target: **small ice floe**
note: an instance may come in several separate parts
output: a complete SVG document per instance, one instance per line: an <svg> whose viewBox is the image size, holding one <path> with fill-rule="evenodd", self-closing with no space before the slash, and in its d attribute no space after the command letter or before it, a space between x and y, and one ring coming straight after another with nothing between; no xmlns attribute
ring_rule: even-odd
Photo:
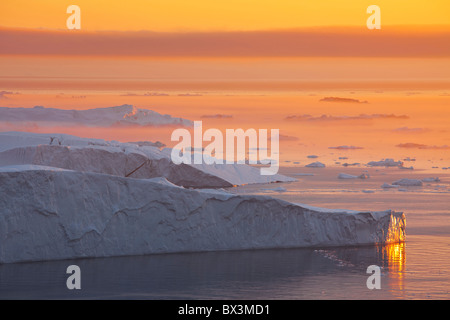
<svg viewBox="0 0 450 320"><path fill-rule="evenodd" d="M341 179L356 179L357 177L357 176L344 173L339 173L338 178Z"/></svg>
<svg viewBox="0 0 450 320"><path fill-rule="evenodd" d="M367 164L369 166L375 166L392 167L401 166L403 163L400 161L396 161L390 158L388 158L378 161L372 161Z"/></svg>
<svg viewBox="0 0 450 320"><path fill-rule="evenodd" d="M396 181L392 183L393 185L406 186L422 186L423 184L421 180L415 179L409 179L405 178Z"/></svg>
<svg viewBox="0 0 450 320"><path fill-rule="evenodd" d="M314 162L307 165L304 167L317 168L324 168L325 166L326 165L322 163L317 161L318 162Z"/></svg>
<svg viewBox="0 0 450 320"><path fill-rule="evenodd" d="M425 178L420 181L424 182L440 182L440 181L439 177L428 177L430 178Z"/></svg>
<svg viewBox="0 0 450 320"><path fill-rule="evenodd" d="M364 190L360 190L364 193L375 193L375 191L373 190L368 190L362 189Z"/></svg>
<svg viewBox="0 0 450 320"><path fill-rule="evenodd" d="M386 183L385 182L382 186L381 184L381 188L388 189L392 188L396 188L400 187L398 185L394 185Z"/></svg>
<svg viewBox="0 0 450 320"><path fill-rule="evenodd" d="M349 158L347 157L339 157L339 160L346 160Z"/></svg>
<svg viewBox="0 0 450 320"><path fill-rule="evenodd" d="M318 158L318 156L316 155L308 155L307 158Z"/></svg>
<svg viewBox="0 0 450 320"><path fill-rule="evenodd" d="M365 179L369 178L369 175L364 173L358 176L354 175L352 175L344 173L340 173L338 176L339 179L357 179L357 178L361 179Z"/></svg>
<svg viewBox="0 0 450 320"><path fill-rule="evenodd" d="M417 159L408 157L404 159L402 160L404 161L417 161L415 160Z"/></svg>
<svg viewBox="0 0 450 320"><path fill-rule="evenodd" d="M402 165L398 166L399 169L410 170L414 170L414 167L413 166L407 167L406 167Z"/></svg>
<svg viewBox="0 0 450 320"><path fill-rule="evenodd" d="M398 191L405 192L409 191L408 190L404 188L399 188Z"/></svg>
<svg viewBox="0 0 450 320"><path fill-rule="evenodd" d="M344 167L353 166L357 166L361 164L359 163L344 163L343 165Z"/></svg>
<svg viewBox="0 0 450 320"><path fill-rule="evenodd" d="M446 170L450 169L450 167L442 167L442 170Z"/></svg>
<svg viewBox="0 0 450 320"><path fill-rule="evenodd" d="M294 161L293 164L300 164L300 162L296 161Z"/></svg>

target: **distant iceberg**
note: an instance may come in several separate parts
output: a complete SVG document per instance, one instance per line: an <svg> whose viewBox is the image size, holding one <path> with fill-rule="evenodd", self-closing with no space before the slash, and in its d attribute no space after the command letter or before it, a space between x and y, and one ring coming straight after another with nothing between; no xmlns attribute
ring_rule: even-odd
<svg viewBox="0 0 450 320"><path fill-rule="evenodd" d="M120 106L82 110L70 110L54 108L46 108L42 106L36 106L33 108L18 108L0 107L0 121L13 122L24 122L53 123L75 125L96 126L100 127L121 126L161 126L165 125L192 126L193 122L190 120L174 117L166 114L161 114L151 110L138 108L131 105L124 104Z"/></svg>
<svg viewBox="0 0 450 320"><path fill-rule="evenodd" d="M338 179L358 179L356 178L363 179L368 179L370 176L368 174L364 174L364 173L358 176L354 175L352 175L344 173L339 173L338 175Z"/></svg>
<svg viewBox="0 0 450 320"><path fill-rule="evenodd" d="M324 168L325 166L326 165L318 161L315 162L311 163L307 165L305 165L305 167L314 168Z"/></svg>
<svg viewBox="0 0 450 320"><path fill-rule="evenodd" d="M423 182L422 181L417 179L412 179L404 178L393 182L392 185L405 186L422 186L423 184Z"/></svg>
<svg viewBox="0 0 450 320"><path fill-rule="evenodd" d="M396 167L403 166L403 162L401 161L396 161L393 159L389 158L378 161L372 161L367 164L369 166L377 166L392 167Z"/></svg>

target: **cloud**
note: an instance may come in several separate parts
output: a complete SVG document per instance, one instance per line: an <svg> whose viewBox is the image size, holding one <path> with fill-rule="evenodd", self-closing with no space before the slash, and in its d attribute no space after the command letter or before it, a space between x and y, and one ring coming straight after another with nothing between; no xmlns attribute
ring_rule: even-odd
<svg viewBox="0 0 450 320"><path fill-rule="evenodd" d="M140 94L132 93L128 93L120 95L121 96L146 96L144 97L151 96L168 96L170 95L166 93L152 92L147 92L149 93Z"/></svg>
<svg viewBox="0 0 450 320"><path fill-rule="evenodd" d="M450 149L450 146L444 145L440 146L432 145L433 146L423 144L413 143L402 143L395 146L401 148L420 149L428 149L441 150Z"/></svg>
<svg viewBox="0 0 450 320"><path fill-rule="evenodd" d="M191 97L202 96L202 94L195 93L191 94L193 93L181 93L183 94L178 94L178 96L185 97Z"/></svg>
<svg viewBox="0 0 450 320"><path fill-rule="evenodd" d="M343 146L328 147L328 149L347 150L353 150L364 149L363 147L353 146L341 145Z"/></svg>
<svg viewBox="0 0 450 320"><path fill-rule="evenodd" d="M0 99L10 99L5 95L10 95L19 94L18 92L6 91L2 90L4 91L0 91Z"/></svg>
<svg viewBox="0 0 450 320"><path fill-rule="evenodd" d="M0 54L71 55L109 56L184 57L332 57L450 57L450 30L424 29L420 32L412 32L407 28L390 28L375 32L359 27L325 27L290 30L242 31L204 32L172 32L126 31L66 32L66 30L23 29L0 28Z"/></svg>
<svg viewBox="0 0 450 320"><path fill-rule="evenodd" d="M228 119L233 118L233 115L223 114L215 114L213 115L202 115L201 118L207 118L224 119Z"/></svg>
<svg viewBox="0 0 450 320"><path fill-rule="evenodd" d="M385 114L370 114L372 115L362 114L354 116L336 116L328 115L314 116L307 114L302 115L292 115L285 117L285 120L306 121L334 121L357 120L362 120L385 119L409 119L409 116L405 115Z"/></svg>
<svg viewBox="0 0 450 320"><path fill-rule="evenodd" d="M405 127L401 127L399 128L393 129L392 131L396 133L410 133L414 134L421 133L429 132L430 130L431 129L423 128L413 128Z"/></svg>
<svg viewBox="0 0 450 320"><path fill-rule="evenodd" d="M348 98L334 97L325 97L325 98L318 100L321 102L334 102L351 103L355 103L366 104L369 102L367 101L361 101L357 99Z"/></svg>

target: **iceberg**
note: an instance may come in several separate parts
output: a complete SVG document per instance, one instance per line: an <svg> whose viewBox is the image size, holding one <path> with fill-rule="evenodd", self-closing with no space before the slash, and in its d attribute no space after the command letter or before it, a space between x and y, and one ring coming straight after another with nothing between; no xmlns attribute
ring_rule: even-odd
<svg viewBox="0 0 450 320"><path fill-rule="evenodd" d="M138 108L131 105L125 104L120 106L82 110L69 110L54 108L46 108L42 106L36 106L33 108L18 108L0 107L0 117L1 121L14 122L24 122L53 123L74 125L97 126L102 126L106 127L113 126L161 126L165 125L192 126L193 122L190 120L175 117L165 114L164 115L151 110Z"/></svg>
<svg viewBox="0 0 450 320"><path fill-rule="evenodd" d="M358 179L356 178L363 179L368 179L370 177L369 175L364 173L358 176L348 174L344 173L339 173L338 175L338 179Z"/></svg>
<svg viewBox="0 0 450 320"><path fill-rule="evenodd" d="M377 161L372 161L367 164L369 166L377 166L392 167L396 167L403 166L403 162L401 161L396 161L390 158L388 158L383 160Z"/></svg>
<svg viewBox="0 0 450 320"><path fill-rule="evenodd" d="M316 168L324 168L325 166L326 165L318 161L315 162L311 163L307 165L305 165L305 167Z"/></svg>
<svg viewBox="0 0 450 320"><path fill-rule="evenodd" d="M234 195L221 190L208 190L188 189L172 184L163 178L145 179L136 179L101 173L75 171L45 166L28 165L0 166L0 263L150 254L159 253L297 247L313 247L382 244L400 242L405 240L405 215L400 212L386 211L376 212L322 209L257 195Z"/></svg>
<svg viewBox="0 0 450 320"><path fill-rule="evenodd" d="M405 186L422 186L423 184L424 183L420 180L416 179L409 179L405 178L396 181L392 183L392 185Z"/></svg>
<svg viewBox="0 0 450 320"><path fill-rule="evenodd" d="M159 148L142 144L140 146L134 143L123 143L98 139L79 138L75 136L56 134L39 134L16 132L0 133L0 166L17 165L38 165L54 167L78 171L102 173L124 177L139 178L143 179L159 177L165 177L168 181L181 186L199 188L220 188L246 184L296 181L296 179L279 174L262 176L259 169L245 164L219 164L209 165L205 164L195 165L182 164L176 165L170 160L170 149L159 150Z"/></svg>
<svg viewBox="0 0 450 320"><path fill-rule="evenodd" d="M381 188L386 189L398 188L400 186L398 185L392 185L387 183L383 183L383 185L381 185Z"/></svg>
<svg viewBox="0 0 450 320"><path fill-rule="evenodd" d="M357 177L357 176L344 173L339 173L338 178L339 179L356 179Z"/></svg>
<svg viewBox="0 0 450 320"><path fill-rule="evenodd" d="M440 182L440 178L438 177L428 177L430 178L425 178L420 181L424 182Z"/></svg>

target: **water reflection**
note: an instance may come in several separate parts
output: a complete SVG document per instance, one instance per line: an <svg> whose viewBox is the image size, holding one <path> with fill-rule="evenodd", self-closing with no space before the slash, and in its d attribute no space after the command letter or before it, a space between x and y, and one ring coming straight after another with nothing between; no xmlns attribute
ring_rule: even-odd
<svg viewBox="0 0 450 320"><path fill-rule="evenodd" d="M377 252L381 257L381 261L383 262L382 266L389 269L389 271L397 273L402 273L404 272L406 256L405 258L405 242L399 243L382 246L377 246Z"/></svg>
<svg viewBox="0 0 450 320"><path fill-rule="evenodd" d="M389 277L391 280L391 290L395 291L398 294L402 295L405 289L404 285L404 281L405 267L406 261L405 248L406 244L403 242L401 243L391 244L384 246L378 247L378 252L381 256L382 266L388 270Z"/></svg>
<svg viewBox="0 0 450 320"><path fill-rule="evenodd" d="M403 289L403 273L405 261L405 244L393 244L385 246L321 249L289 249L175 254L58 261L0 265L0 298L16 298L20 299L37 298L43 299L66 298L170 299L281 299L390 298L390 289L397 291ZM367 279L366 268L372 264L381 265L388 274L388 280L385 284L386 290L368 290L365 284ZM72 264L80 266L82 274L82 291L71 291L66 288L66 267Z"/></svg>

